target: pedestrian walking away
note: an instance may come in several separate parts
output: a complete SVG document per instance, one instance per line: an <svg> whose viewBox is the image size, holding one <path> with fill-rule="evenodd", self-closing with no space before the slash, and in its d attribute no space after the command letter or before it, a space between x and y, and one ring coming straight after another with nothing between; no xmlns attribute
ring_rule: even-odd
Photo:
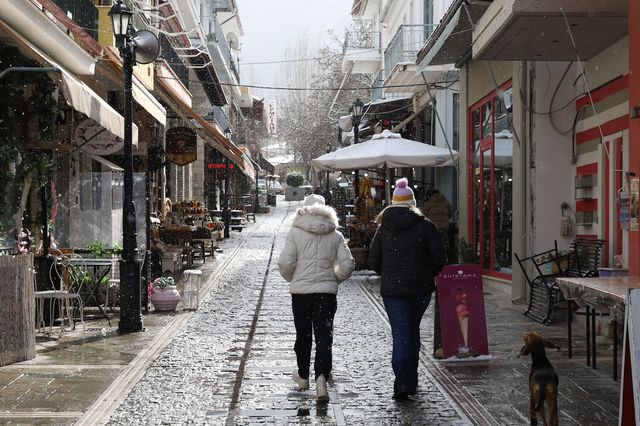
<svg viewBox="0 0 640 426"><path fill-rule="evenodd" d="M416 208L416 199L405 177L396 182L391 205L382 211L377 220L380 225L371 243L368 262L371 269L381 276L381 284L380 291L392 330L392 366L395 377L393 398L398 399L406 399L417 392L420 343L420 322L430 302L432 293L435 289L434 277L439 274L445 264L445 253L435 225Z"/></svg>
<svg viewBox="0 0 640 426"><path fill-rule="evenodd" d="M337 307L338 284L349 278L355 267L355 262L344 238L338 230L338 219L335 210L325 204L324 196L313 194L306 198L304 207L297 209L283 249L278 260L279 270L284 279L290 283L290 289L296 337L294 348L298 368L292 373L292 377L302 390L309 388L310 361L312 344L312 332L316 348L314 366L317 400L328 401L327 382L330 378L332 366L333 322Z"/></svg>

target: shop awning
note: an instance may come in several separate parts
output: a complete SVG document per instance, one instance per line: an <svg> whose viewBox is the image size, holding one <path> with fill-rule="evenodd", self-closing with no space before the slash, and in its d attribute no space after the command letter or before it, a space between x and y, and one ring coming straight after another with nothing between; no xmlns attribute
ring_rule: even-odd
<svg viewBox="0 0 640 426"><path fill-rule="evenodd" d="M93 160L98 162L106 167L109 171L124 172L123 168L100 156L86 153L83 154L85 155Z"/></svg>
<svg viewBox="0 0 640 426"><path fill-rule="evenodd" d="M124 139L124 117L122 116L88 86L43 52L37 47L6 25L0 23L0 28L13 38L35 60L44 65L51 66L59 69L62 77L64 93L68 104L76 110L81 112L93 119L106 129L120 138ZM138 129L136 125L132 123L132 144L137 147L138 137Z"/></svg>
<svg viewBox="0 0 640 426"><path fill-rule="evenodd" d="M567 2L563 5L556 0L495 0L477 22L473 34L473 58L487 60L575 61L577 53L583 61L591 58L628 34L628 0L586 1Z"/></svg>
<svg viewBox="0 0 640 426"><path fill-rule="evenodd" d="M132 77L132 95L137 104L143 108L156 120L164 126L166 126L166 111L164 107L149 91L134 73ZM112 46L107 46L104 50L105 52L105 56L111 60L115 68L117 68L120 73L122 73L122 60L116 48Z"/></svg>
<svg viewBox="0 0 640 426"><path fill-rule="evenodd" d="M141 106L162 125L166 127L166 110L144 86L137 78L133 77L132 94L135 101Z"/></svg>
<svg viewBox="0 0 640 426"><path fill-rule="evenodd" d="M37 8L34 2L22 0L0 0L0 21L4 23L26 39L30 41L50 57L74 74L81 75L94 75L96 59L88 53L63 31L41 10Z"/></svg>
<svg viewBox="0 0 640 426"><path fill-rule="evenodd" d="M458 62L466 55L471 52L473 24L477 21L491 3L490 1L478 1L454 0L442 19L417 55L418 71L428 71L428 66L437 65L453 64Z"/></svg>

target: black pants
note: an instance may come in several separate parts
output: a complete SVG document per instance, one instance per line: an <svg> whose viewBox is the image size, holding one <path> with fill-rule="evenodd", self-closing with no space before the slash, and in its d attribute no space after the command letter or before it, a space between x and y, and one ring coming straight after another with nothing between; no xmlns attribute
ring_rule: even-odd
<svg viewBox="0 0 640 426"><path fill-rule="evenodd" d="M309 377L312 342L312 330L315 337L316 347L314 365L315 380L322 374L327 379L332 369L333 320L337 309L337 295L325 293L316 293L314 294L292 294L292 307L296 332L296 339L294 349L296 354L299 376L305 379Z"/></svg>

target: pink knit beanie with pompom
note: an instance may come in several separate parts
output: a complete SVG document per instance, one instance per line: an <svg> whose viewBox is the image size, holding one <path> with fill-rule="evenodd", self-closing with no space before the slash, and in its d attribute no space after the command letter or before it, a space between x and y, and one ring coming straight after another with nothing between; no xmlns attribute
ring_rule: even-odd
<svg viewBox="0 0 640 426"><path fill-rule="evenodd" d="M395 188L393 192L392 203L394 205L411 205L415 206L416 202L413 190L409 187L407 178L399 178L395 184Z"/></svg>

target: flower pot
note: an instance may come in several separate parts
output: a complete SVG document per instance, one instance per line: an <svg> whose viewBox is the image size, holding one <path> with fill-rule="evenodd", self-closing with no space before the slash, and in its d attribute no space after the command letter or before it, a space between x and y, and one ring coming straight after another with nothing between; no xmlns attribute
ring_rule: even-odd
<svg viewBox="0 0 640 426"><path fill-rule="evenodd" d="M154 288L153 293L150 298L151 301L156 311L171 311L175 310L181 298L176 286L170 286L163 288Z"/></svg>

